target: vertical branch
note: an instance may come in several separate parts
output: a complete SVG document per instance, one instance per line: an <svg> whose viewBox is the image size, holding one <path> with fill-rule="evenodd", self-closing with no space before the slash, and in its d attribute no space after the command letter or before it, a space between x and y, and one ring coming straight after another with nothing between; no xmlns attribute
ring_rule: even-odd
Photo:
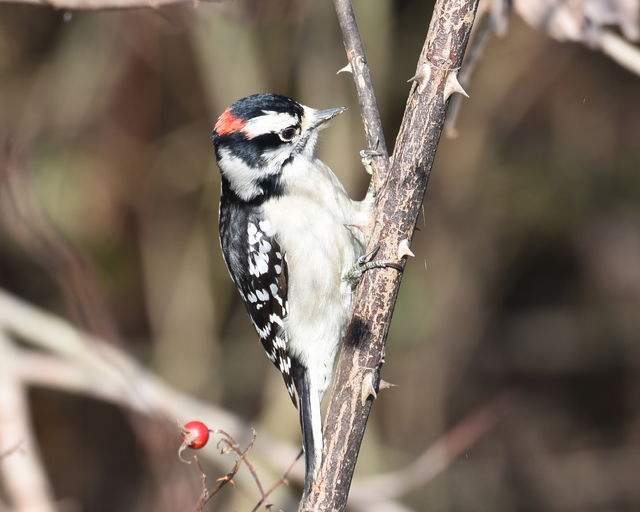
<svg viewBox="0 0 640 512"><path fill-rule="evenodd" d="M444 124L449 98L454 92L463 92L456 78L475 18L478 0L437 0L399 132L391 165L376 206L374 227L368 248L379 247L377 258L385 260L398 260L401 242L411 240L420 211L438 144ZM402 274L393 269L377 269L366 273L357 289L354 309L338 363L325 424L325 448L323 460L311 491L299 508L304 511L339 511L344 510L361 443L383 360L384 348ZM339 12L346 2L335 0ZM345 43L351 39L345 34ZM354 67L354 77L359 81Z"/></svg>
<svg viewBox="0 0 640 512"><path fill-rule="evenodd" d="M351 0L334 0L336 12L343 36L343 40L349 64L349 68L353 76L360 108L368 149L378 152L379 156L373 158L375 185L379 187L385 180L388 170L388 162L389 158L370 72L366 59L364 49L356 22Z"/></svg>

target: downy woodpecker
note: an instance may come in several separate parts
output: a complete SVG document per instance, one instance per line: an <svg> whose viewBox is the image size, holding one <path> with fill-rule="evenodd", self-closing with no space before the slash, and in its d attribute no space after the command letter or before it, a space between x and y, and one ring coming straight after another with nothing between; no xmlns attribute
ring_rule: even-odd
<svg viewBox="0 0 640 512"><path fill-rule="evenodd" d="M237 287L267 355L281 372L290 397L299 410L305 456L305 495L309 490L322 457L321 400L331 381L335 357L350 314L353 288L349 272L358 261L363 265L364 238L357 226L367 226L370 220L373 198L372 192L361 202L352 201L333 172L313 154L318 134L328 121L344 111L344 107L317 111L284 96L272 94L256 94L237 101L222 113L216 123L212 136L217 162L221 172L221 194L219 216L220 241L224 258L230 274Z"/></svg>

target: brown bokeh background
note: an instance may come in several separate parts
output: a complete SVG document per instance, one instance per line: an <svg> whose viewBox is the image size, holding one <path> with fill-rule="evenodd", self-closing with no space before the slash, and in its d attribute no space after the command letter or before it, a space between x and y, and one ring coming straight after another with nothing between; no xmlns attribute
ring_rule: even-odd
<svg viewBox="0 0 640 512"><path fill-rule="evenodd" d="M633 511L640 506L640 80L600 54L578 44L555 42L513 17L507 36L491 40L483 53L457 120L458 138L442 139L413 247L416 256L407 267L389 338L383 377L399 386L381 394L374 407L356 477L405 467L456 423L502 393L511 392L512 406L499 423L437 477L401 499L407 511ZM133 11L71 12L15 5L0 5L0 136L3 158L19 167L35 202L21 218L5 208L0 226L0 286L27 301L66 318L120 346L176 388L221 405L267 434L298 443L298 422L280 378L263 353L222 262L217 239L218 174L208 136L218 114L238 97L261 91L278 92L320 109L347 104L351 109L323 133L318 150L355 198L363 196L367 183L357 153L365 144L350 74L335 74L346 63L340 34L330 2L245 0ZM174 439L150 421L89 398L34 388L29 396L37 436L60 511L191 511L200 489L197 475L176 461ZM356 0L355 5L390 147L393 143L432 9L431 2ZM209 510L251 510L255 495L243 496L247 488L227 489ZM35 210L54 228L52 247L32 238ZM78 252L65 260L55 249L56 235ZM274 502L285 510L295 509L284 491Z"/></svg>

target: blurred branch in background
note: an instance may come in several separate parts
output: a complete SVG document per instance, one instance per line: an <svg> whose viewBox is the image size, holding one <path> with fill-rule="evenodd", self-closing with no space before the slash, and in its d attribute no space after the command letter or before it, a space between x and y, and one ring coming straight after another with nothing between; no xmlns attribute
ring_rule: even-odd
<svg viewBox="0 0 640 512"><path fill-rule="evenodd" d="M202 2L222 2L226 0L0 0L0 3L21 3L39 6L51 7L55 9L70 10L99 10L147 8L158 9L162 7L180 4L190 4L195 8Z"/></svg>
<svg viewBox="0 0 640 512"><path fill-rule="evenodd" d="M2 373L3 378L12 378L15 386L33 386L89 396L110 402L142 415L151 417L163 423L166 430L175 429L175 419L197 418L210 425L230 433L235 438L244 439L251 433L247 424L228 412L175 390L116 348L91 335L79 331L61 319L40 311L0 290L0 332L3 336L0 357L3 366L11 370ZM297 458L298 450L263 434L256 449L273 467L284 468L287 462ZM4 436L1 449L9 448L13 443L25 441L24 451L30 450L30 456L37 452L36 443L29 435L30 430L10 429L3 423L1 430ZM12 421L25 422L28 415L26 406L12 411ZM9 335L20 340L37 351L16 347ZM203 456L211 459L214 454L204 451ZM302 479L299 468L294 474L297 478ZM43 475L43 471L35 471L34 476ZM12 476L2 472L5 478ZM6 457L7 462L14 457ZM175 439L179 437L176 430Z"/></svg>
<svg viewBox="0 0 640 512"><path fill-rule="evenodd" d="M503 38L507 33L512 9L529 24L558 41L578 42L594 50L598 50L631 72L640 75L640 47L633 43L640 43L640 0L516 0L512 2L508 0L481 0L478 11L478 21L474 27L470 44L460 75L460 83L469 91L472 74L485 48L486 44L494 35ZM457 137L455 126L462 99L460 96L452 98L445 129L448 137Z"/></svg>
<svg viewBox="0 0 640 512"><path fill-rule="evenodd" d="M488 403L480 407L453 427L443 436L433 444L408 466L398 471L367 477L357 482L350 494L350 504L363 512L384 509L375 507L381 503L387 503L423 486L448 467L457 458L472 446L512 410L515 400L514 394L507 392L503 392Z"/></svg>
<svg viewBox="0 0 640 512"><path fill-rule="evenodd" d="M162 422L168 430L175 426L175 419L198 418L218 431L224 430L230 440L250 438L252 431L246 423L229 412L186 395L172 388L119 350L49 314L40 311L0 290L0 397L0 433L1 476L4 480L14 507L21 512L54 510L44 467L38 457L38 447L29 424L28 405L23 395L28 386L52 389L68 393L86 395L99 400L104 400ZM505 413L510 402L509 396L505 394L465 418L445 436L427 449L418 459L404 470L368 478L354 484L350 505L359 510L369 510L375 500L389 503L432 479L455 459L471 447L497 423ZM262 491L259 506L289 474L299 483L304 479L301 465L294 469L288 461L297 461L300 452L294 447L261 433L259 442L253 447L259 456L285 475L266 492ZM202 456L218 463L214 450L202 452ZM30 348L17 347L12 337L19 339ZM239 462L244 459L244 451L240 454ZM205 495L202 507L209 500Z"/></svg>
<svg viewBox="0 0 640 512"><path fill-rule="evenodd" d="M0 221L5 229L30 257L46 271L48 275L55 279L65 298L67 308L75 322L82 327L113 343L119 343L119 336L104 299L104 295L92 263L68 242L44 211L34 192L32 177L26 162L26 154L17 148L13 140L5 140L0 148Z"/></svg>
<svg viewBox="0 0 640 512"><path fill-rule="evenodd" d="M53 495L44 466L41 459L38 446L32 426L29 402L27 396L27 388L26 383L15 374L18 362L13 356L17 350L0 326L0 479L4 484L10 503L16 511L33 512L55 512Z"/></svg>
<svg viewBox="0 0 640 512"><path fill-rule="evenodd" d="M529 24L543 31L556 40L563 41L579 42L595 50L599 50L633 73L640 75L640 48L630 42L640 43L640 2L636 0L514 0L513 9ZM504 0L491 0L497 2Z"/></svg>

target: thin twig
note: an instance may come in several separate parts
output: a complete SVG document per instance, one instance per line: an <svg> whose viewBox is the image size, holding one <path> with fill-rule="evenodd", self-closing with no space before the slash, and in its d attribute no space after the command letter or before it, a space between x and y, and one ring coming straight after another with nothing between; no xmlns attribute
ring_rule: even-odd
<svg viewBox="0 0 640 512"><path fill-rule="evenodd" d="M223 487L230 483L235 486L234 478L243 463L247 464L247 455L254 445L255 439L255 431L253 437L244 450L240 450L239 446L233 437L223 430L218 429L213 431L224 436L219 440L218 445L221 454L232 452L236 453L238 456L232 468L223 476L216 480L217 484L213 490L208 490L207 485L207 476L201 465L197 456L193 456L201 474L202 491L198 501L193 512L201 512L206 504L221 491ZM261 490L262 486L258 484Z"/></svg>
<svg viewBox="0 0 640 512"><path fill-rule="evenodd" d="M213 431L222 434L227 438L225 439L230 449L239 455L250 472L262 497L265 498L265 492L256 470L249 460L245 455L248 450L253 447L256 439L256 431L252 428L251 430L252 434L252 438L248 447L244 452L241 452L239 446L231 436L223 430L219 429Z"/></svg>
<svg viewBox="0 0 640 512"><path fill-rule="evenodd" d="M281 477L269 488L258 503L254 507L250 512L256 512L262 504L266 502L267 498L279 487L284 484L288 486L288 476L291 471L295 465L302 456L303 452L301 451L298 455L292 462L289 466L283 473ZM270 507L267 503L266 508Z"/></svg>
<svg viewBox="0 0 640 512"><path fill-rule="evenodd" d="M369 68L367 63L364 49L356 22L351 0L334 0L338 20L342 31L344 44L349 64L349 69L353 75L361 112L368 149L377 152L378 156L373 158L374 173L373 177L375 185L380 188L386 179L389 161L388 152Z"/></svg>

